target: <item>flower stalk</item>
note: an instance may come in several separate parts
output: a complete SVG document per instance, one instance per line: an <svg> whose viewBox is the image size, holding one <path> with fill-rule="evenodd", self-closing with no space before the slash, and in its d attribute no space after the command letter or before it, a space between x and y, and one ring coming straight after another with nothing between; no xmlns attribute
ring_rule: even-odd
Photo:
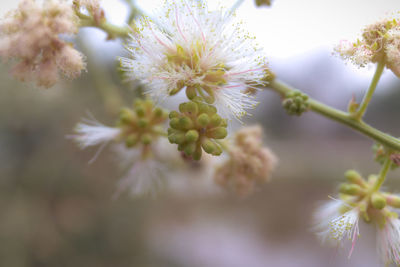
<svg viewBox="0 0 400 267"><path fill-rule="evenodd" d="M388 155L384 163L380 172L377 180L373 188L372 192L377 192L380 188L384 182L392 164L392 160L391 159Z"/></svg>
<svg viewBox="0 0 400 267"><path fill-rule="evenodd" d="M378 62L376 70L370 85L362 101L358 110L353 114L352 115L356 120L360 121L364 115L371 100L376 88L384 69L385 65L385 62L386 61L382 60Z"/></svg>
<svg viewBox="0 0 400 267"><path fill-rule="evenodd" d="M95 27L100 29L104 31L108 34L108 39L123 38L129 37L128 36L130 32L130 28L126 26L124 27L117 26L110 23L105 20L98 23L92 16L90 16L77 12L77 15L80 19L80 27Z"/></svg>
<svg viewBox="0 0 400 267"><path fill-rule="evenodd" d="M346 112L333 108L311 98L309 100L310 110L315 112L330 119L340 123L349 127L365 135L383 145L395 151L400 151L400 140L373 127L360 120L355 119L352 115ZM282 96L284 96L288 93L292 92L296 90L285 84L277 80L273 80L268 84L268 88L274 90Z"/></svg>

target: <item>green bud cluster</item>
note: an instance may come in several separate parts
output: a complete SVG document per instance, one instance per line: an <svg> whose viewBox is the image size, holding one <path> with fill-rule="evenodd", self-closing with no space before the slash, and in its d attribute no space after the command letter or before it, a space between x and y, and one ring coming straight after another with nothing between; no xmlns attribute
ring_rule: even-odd
<svg viewBox="0 0 400 267"><path fill-rule="evenodd" d="M285 99L282 101L282 105L286 111L289 115L295 115L299 116L303 113L309 110L310 106L309 101L308 103L309 98L307 95L298 90L297 90L289 92L285 95Z"/></svg>
<svg viewBox="0 0 400 267"><path fill-rule="evenodd" d="M133 109L128 108L124 108L121 110L117 126L122 129L122 137L124 140L127 147L133 147L139 144L149 145L159 137L163 133L161 125L168 119L168 112L165 110L154 106L154 103L148 99L143 100L141 99L136 99L133 106Z"/></svg>
<svg viewBox="0 0 400 267"><path fill-rule="evenodd" d="M356 170L348 170L345 174L347 182L343 183L339 186L339 191L341 195L341 199L352 206L356 205L362 208L363 215L366 221L375 220L380 223L387 211L386 207L389 206L396 208L400 208L400 196L375 190L375 186L378 176L374 175L370 175L366 181Z"/></svg>
<svg viewBox="0 0 400 267"><path fill-rule="evenodd" d="M387 150L383 145L376 143L371 147L375 156L374 159L377 162L382 165L383 165L387 156L389 152ZM400 166L396 164L391 164L391 170L396 169Z"/></svg>
<svg viewBox="0 0 400 267"><path fill-rule="evenodd" d="M226 120L221 118L217 113L217 109L213 106L200 102L191 101L179 105L179 112L175 111L170 112L170 127L168 130L168 138L171 143L178 144L178 150L184 152L187 156L191 156L195 160L199 160L202 154L202 150L209 154L217 156L222 153L222 147L214 140L223 139L227 136L227 124Z"/></svg>

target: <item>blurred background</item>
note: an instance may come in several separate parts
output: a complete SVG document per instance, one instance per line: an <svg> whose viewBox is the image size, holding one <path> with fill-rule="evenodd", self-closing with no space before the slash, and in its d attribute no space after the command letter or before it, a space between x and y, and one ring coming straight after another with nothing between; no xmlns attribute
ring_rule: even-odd
<svg viewBox="0 0 400 267"><path fill-rule="evenodd" d="M135 199L127 195L112 199L120 173L111 151L106 149L93 164L87 164L97 150L81 151L66 137L88 110L100 121L111 126L115 119L116 103L122 102L128 106L136 95L130 84L122 83L116 69L116 57L126 55L120 41L105 41L105 34L98 30L82 29L75 44L88 58L88 71L75 81L68 81L46 90L18 82L9 76L7 63L0 66L0 266L13 267L37 266L44 267L80 266L91 267L127 266L144 267L248 267L381 266L375 251L375 236L371 226L361 226L362 235L351 259L347 259L347 249L343 250L321 246L311 230L312 210L334 193L346 169L356 168L366 175L379 172L379 165L373 161L370 140L342 126L311 113L305 114L299 118L287 116L280 105L280 98L272 92L264 91L257 94L261 104L244 123L262 123L266 134L265 142L280 157L280 163L271 182L261 187L251 196L240 198L231 194L216 193L202 186L188 186L178 192L164 192L156 198ZM355 39L363 26L400 9L400 0L274 0L271 8L256 9L252 0L246 0L238 13L265 48L271 68L280 78L319 100L344 110L352 96L361 99L373 74L374 68L357 69L332 56L332 48L340 39ZM385 71L365 120L383 131L399 136L400 82L391 72ZM108 19L117 24L123 24L127 16L126 3L118 0L102 0ZM398 192L400 187L400 174L396 171L390 174L386 187L393 192ZM1 16L17 5L18 1L2 0L0 4ZM143 10L150 12L160 1L136 0ZM202 173L194 173L187 180L202 179ZM235 1L222 1L227 7Z"/></svg>

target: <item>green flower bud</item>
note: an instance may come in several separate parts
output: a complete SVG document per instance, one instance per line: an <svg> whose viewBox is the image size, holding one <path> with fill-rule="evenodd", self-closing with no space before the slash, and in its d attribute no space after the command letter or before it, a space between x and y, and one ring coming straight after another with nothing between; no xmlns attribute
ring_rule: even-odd
<svg viewBox="0 0 400 267"><path fill-rule="evenodd" d="M168 113L163 109L158 107L154 107L153 101L149 99L141 100L143 99L137 99L134 101L134 105L133 109L124 108L121 110L118 125L122 131L121 139L123 137L127 147L133 147L139 143L147 145L149 144L159 137L163 133L160 129L161 124L167 119Z"/></svg>
<svg viewBox="0 0 400 267"><path fill-rule="evenodd" d="M198 116L197 121L197 123L203 127L205 127L210 123L210 119L208 115L206 113L202 113L202 114Z"/></svg>
<svg viewBox="0 0 400 267"><path fill-rule="evenodd" d="M385 207L387 203L385 197L378 193L373 193L371 197L371 202L373 207L377 209L383 209Z"/></svg>
<svg viewBox="0 0 400 267"><path fill-rule="evenodd" d="M361 187L355 184L350 184L344 183L340 185L339 192L344 194L351 195L359 195L362 191Z"/></svg>
<svg viewBox="0 0 400 267"><path fill-rule="evenodd" d="M192 100L197 96L196 89L196 88L192 86L188 86L186 89L186 95L188 99Z"/></svg>
<svg viewBox="0 0 400 267"><path fill-rule="evenodd" d="M139 136L136 134L130 134L125 140L125 145L129 148L134 146L138 143L139 139Z"/></svg>
<svg viewBox="0 0 400 267"><path fill-rule="evenodd" d="M309 109L310 105L308 101L308 96L297 90L296 91L292 91L286 94L285 98L282 103L282 105L289 115L300 115Z"/></svg>
<svg viewBox="0 0 400 267"><path fill-rule="evenodd" d="M189 143L185 145L184 151L186 155L191 156L196 150L196 143L192 142L194 143Z"/></svg>
<svg viewBox="0 0 400 267"><path fill-rule="evenodd" d="M210 124L212 127L216 127L220 125L222 121L222 119L218 114L214 114L214 116L213 114L210 120Z"/></svg>
<svg viewBox="0 0 400 267"><path fill-rule="evenodd" d="M198 102L192 101L190 102L179 104L179 111L182 113L175 112L170 114L170 127L168 130L168 138L171 143L178 144L178 150L183 151L187 156L191 156L195 160L200 160L203 150L207 153L214 155L220 155L222 152L222 148L214 142L214 139L224 139L227 135L227 122L216 113L216 108L203 102Z"/></svg>
<svg viewBox="0 0 400 267"><path fill-rule="evenodd" d="M202 143L202 147L206 153L212 154L213 152L217 150L217 145L209 139L205 139Z"/></svg>
<svg viewBox="0 0 400 267"><path fill-rule="evenodd" d="M184 143L185 141L185 134L181 132L175 132L177 133L173 133L168 136L168 138L171 143L180 144Z"/></svg>
<svg viewBox="0 0 400 267"><path fill-rule="evenodd" d="M147 119L143 118L142 118L138 120L138 125L140 128L144 128L148 127L149 123L149 121Z"/></svg>
<svg viewBox="0 0 400 267"><path fill-rule="evenodd" d="M145 115L145 109L141 106L137 106L139 107L136 107L135 111L138 116L140 117L144 117Z"/></svg>
<svg viewBox="0 0 400 267"><path fill-rule="evenodd" d="M223 127L219 127L215 128L209 131L209 135L208 136L215 139L224 139L227 135L227 129Z"/></svg>
<svg viewBox="0 0 400 267"><path fill-rule="evenodd" d="M120 112L120 122L123 124L129 124L134 122L136 118L135 117L134 113L129 109L127 108L123 108Z"/></svg>
<svg viewBox="0 0 400 267"><path fill-rule="evenodd" d="M353 170L349 170L345 172L345 177L350 183L359 184L359 185L364 184L364 181L362 177L357 171Z"/></svg>
<svg viewBox="0 0 400 267"><path fill-rule="evenodd" d="M155 108L154 111L154 116L158 118L162 117L164 113L164 111L160 108Z"/></svg>
<svg viewBox="0 0 400 267"><path fill-rule="evenodd" d="M396 195L388 194L386 196L385 194L387 204L395 208L400 208L400 197Z"/></svg>
<svg viewBox="0 0 400 267"><path fill-rule="evenodd" d="M152 140L152 138L150 134L143 134L141 138L141 142L145 145L147 145L151 144Z"/></svg>
<svg viewBox="0 0 400 267"><path fill-rule="evenodd" d="M176 111L171 111L169 114L169 117L170 119L177 118L181 115Z"/></svg>
<svg viewBox="0 0 400 267"><path fill-rule="evenodd" d="M179 120L179 125L180 129L191 129L193 127L193 123L191 119L187 117L181 117Z"/></svg>
<svg viewBox="0 0 400 267"><path fill-rule="evenodd" d="M198 131L194 130L191 130L187 132L185 136L185 140L188 142L194 142L198 140L199 136L199 135Z"/></svg>
<svg viewBox="0 0 400 267"><path fill-rule="evenodd" d="M170 126L175 129L179 129L180 124L179 122L179 118L174 118L170 120Z"/></svg>

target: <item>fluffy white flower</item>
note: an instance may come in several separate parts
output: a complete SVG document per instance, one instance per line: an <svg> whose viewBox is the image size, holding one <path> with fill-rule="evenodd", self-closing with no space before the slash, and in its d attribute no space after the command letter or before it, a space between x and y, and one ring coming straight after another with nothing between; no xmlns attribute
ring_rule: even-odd
<svg viewBox="0 0 400 267"><path fill-rule="evenodd" d="M122 169L127 169L125 175L119 180L114 198L118 197L122 192L126 190L130 192L132 196L137 197L145 195L154 196L165 188L169 184L169 180L173 177L173 167L177 160L181 160L180 154L176 150L169 142L164 139L161 139L149 146L142 149L128 149L124 146L115 146L114 151L116 155L116 159Z"/></svg>
<svg viewBox="0 0 400 267"><path fill-rule="evenodd" d="M153 97L163 99L167 96L175 94L184 89L189 98L199 96L209 103L216 103L219 109L225 110L237 117L243 116L247 109L253 108L258 103L243 91L249 88L253 88L262 83L262 79L265 75L265 59L261 50L255 43L254 39L242 27L242 23L235 21L233 12L221 10L210 11L204 2L191 0L172 1L168 0L154 15L154 20L143 18L138 21L131 36L131 41L127 47L133 58L121 58L121 65L131 78L140 80L148 86L147 93Z"/></svg>
<svg viewBox="0 0 400 267"><path fill-rule="evenodd" d="M383 228L378 229L377 234L377 241L378 239L377 248L379 253L384 263L388 264L393 263L400 266L400 220L397 218L388 218L386 223Z"/></svg>
<svg viewBox="0 0 400 267"><path fill-rule="evenodd" d="M84 119L83 122L79 123L75 128L76 135L68 136L73 139L78 143L81 148L85 148L91 146L95 146L101 144L106 144L111 141L116 139L121 133L121 131L119 128L109 127L102 124L94 119L90 120Z"/></svg>
<svg viewBox="0 0 400 267"><path fill-rule="evenodd" d="M349 253L349 257L350 257L354 249L357 239L359 235L359 228L358 224L360 215L360 212L358 208L354 208L342 214L341 215L340 209L347 205L339 200L333 200L320 207L317 211L314 216L315 224L315 230L320 238L324 242L328 240L333 241L340 244L345 237L352 241L352 245L351 249Z"/></svg>

